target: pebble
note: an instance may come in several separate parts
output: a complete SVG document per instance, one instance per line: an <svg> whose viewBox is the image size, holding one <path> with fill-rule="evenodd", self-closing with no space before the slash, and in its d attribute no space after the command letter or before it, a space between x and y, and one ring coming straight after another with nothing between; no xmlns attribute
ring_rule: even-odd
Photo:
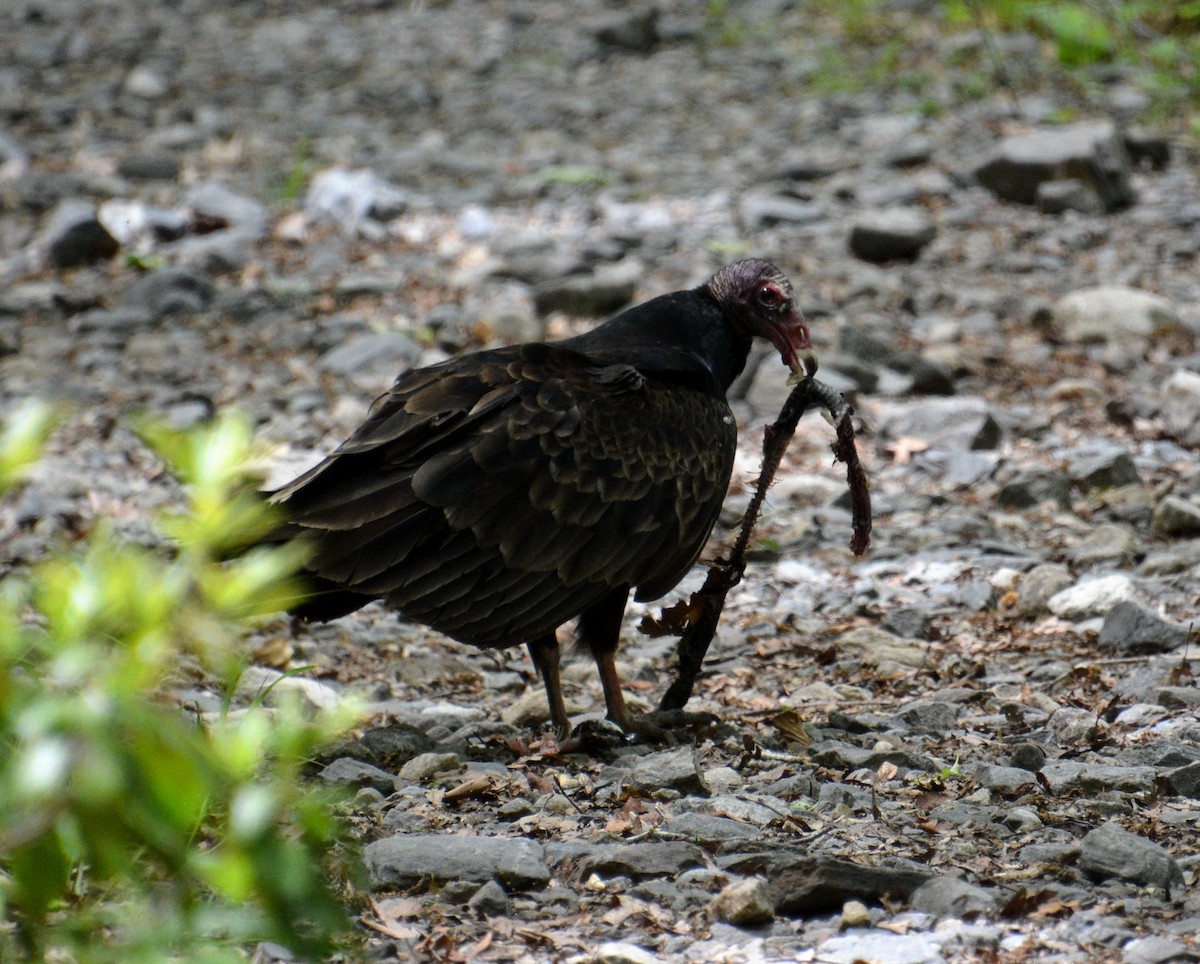
<svg viewBox="0 0 1200 964"><path fill-rule="evenodd" d="M942 875L932 878L924 883L911 895L909 903L911 908L940 917L951 917L963 919L974 917L990 917L997 911L997 901L993 892L956 877Z"/></svg>
<svg viewBox="0 0 1200 964"><path fill-rule="evenodd" d="M1102 880L1118 878L1146 886L1153 886L1167 892L1177 891L1183 884L1183 876L1179 867L1162 846L1126 830L1118 824L1110 821L1088 832L1081 841L1080 868L1091 877Z"/></svg>
<svg viewBox="0 0 1200 964"><path fill-rule="evenodd" d="M1200 534L1200 505L1173 495L1167 495L1155 506L1152 516L1152 526L1158 532L1171 537L1189 537Z"/></svg>
<svg viewBox="0 0 1200 964"><path fill-rule="evenodd" d="M109 259L117 253L119 246L117 241L99 220L94 206L86 202L74 200L64 200L49 214L43 236L43 241L50 264L55 268L68 269L91 264Z"/></svg>
<svg viewBox="0 0 1200 964"><path fill-rule="evenodd" d="M542 315L559 312L578 317L599 317L613 313L626 306L632 299L636 290L637 278L629 271L621 269L595 272L583 275L573 275L563 278L539 283L534 290L534 304L538 313Z"/></svg>
<svg viewBox="0 0 1200 964"><path fill-rule="evenodd" d="M326 219L338 226L345 233L352 236L361 230L368 219L385 222L402 215L410 203L409 195L370 169L351 170L335 167L318 172L310 182L305 200L305 210L313 220Z"/></svg>
<svg viewBox="0 0 1200 964"><path fill-rule="evenodd" d="M1085 579L1056 593L1047 600L1047 608L1055 615L1065 619L1077 621L1095 616L1103 616L1119 602L1137 602L1139 597L1132 581L1125 575L1114 574L1095 578Z"/></svg>
<svg viewBox="0 0 1200 964"><path fill-rule="evenodd" d="M1169 300L1153 293L1119 285L1102 285L1074 291L1062 297L1053 308L1054 321L1065 339L1074 344L1105 342L1123 343L1130 338L1148 338L1162 332L1179 329L1182 324L1178 310Z"/></svg>
<svg viewBox="0 0 1200 964"><path fill-rule="evenodd" d="M210 307L215 299L216 287L208 278L190 269L170 267L148 273L130 283L121 294L119 301L121 307L148 311L156 319L201 312Z"/></svg>
<svg viewBox="0 0 1200 964"><path fill-rule="evenodd" d="M1125 654L1170 652L1186 643L1188 636L1188 628L1170 623L1134 601L1121 601L1114 606L1106 613L1097 643L1100 648Z"/></svg>
<svg viewBox="0 0 1200 964"><path fill-rule="evenodd" d="M1182 369L1172 373L1162 385L1162 406L1163 418L1167 428L1183 446L1200 447L1200 372Z"/></svg>
<svg viewBox="0 0 1200 964"><path fill-rule="evenodd" d="M739 926L753 926L769 922L774 919L774 907L764 878L755 877L732 882L725 886L714 899L710 910L717 919Z"/></svg>
<svg viewBox="0 0 1200 964"><path fill-rule="evenodd" d="M467 880L483 883L495 879L515 891L544 886L551 880L543 846L526 838L482 837L473 835L424 833L393 836L374 841L364 848L363 857L368 873L376 886L407 888L422 882Z"/></svg>
<svg viewBox="0 0 1200 964"><path fill-rule="evenodd" d="M1127 152L1114 124L1107 121L1079 123L1005 137L995 148L992 154L977 164L974 173L979 182L1002 199L1027 204L1035 204L1039 187L1043 184L1069 178L1080 180L1095 192L1106 210L1116 209L1132 203L1134 194L1130 181L1130 164Z"/></svg>
<svg viewBox="0 0 1200 964"><path fill-rule="evenodd" d="M936 237L937 228L927 215L915 209L905 208L884 208L861 215L852 226L849 238L849 247L852 253L866 261L877 263L914 258Z"/></svg>

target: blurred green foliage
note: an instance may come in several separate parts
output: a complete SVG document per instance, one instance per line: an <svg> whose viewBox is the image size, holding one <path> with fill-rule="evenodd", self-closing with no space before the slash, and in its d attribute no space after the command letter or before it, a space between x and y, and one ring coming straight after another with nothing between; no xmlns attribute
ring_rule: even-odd
<svg viewBox="0 0 1200 964"><path fill-rule="evenodd" d="M827 95L869 89L903 88L922 98L919 110L930 115L955 106L944 102L948 90L957 101L979 99L1002 87L1015 93L1057 85L1076 93L1082 109L1091 95L1103 106L1103 88L1118 76L1144 91L1151 98L1147 120L1200 134L1200 0L945 0L932 6L892 0L804 0L791 10L804 24L799 32L762 29L771 25L753 21L748 8L721 0L708 0L702 42L730 46L773 46L776 54L794 53L804 79L797 92ZM944 57L938 38L976 31L984 40L983 50L971 43L960 53ZM1014 56L1002 41L1009 34L1028 34L1040 40L1040 51L1031 55L1023 44Z"/></svg>
<svg viewBox="0 0 1200 964"><path fill-rule="evenodd" d="M295 549L255 549L222 563L231 550L273 523L246 476L252 432L244 419L226 417L188 435L144 425L142 433L186 485L188 508L160 520L179 548L172 558L122 542L101 522L80 547L0 580L0 960L53 958L89 962L245 960L244 943L271 938L306 956L328 954L348 928L345 909L332 892L320 860L340 838L328 797L301 782L301 770L316 748L346 726L351 708L322 713L275 693L271 709L261 705L199 717L171 704L162 682L184 659L199 663L232 694L244 665L241 646L248 616L279 609L296 596L293 575L301 561ZM12 487L32 465L56 418L52 409L34 403L17 411L0 432L0 489Z"/></svg>

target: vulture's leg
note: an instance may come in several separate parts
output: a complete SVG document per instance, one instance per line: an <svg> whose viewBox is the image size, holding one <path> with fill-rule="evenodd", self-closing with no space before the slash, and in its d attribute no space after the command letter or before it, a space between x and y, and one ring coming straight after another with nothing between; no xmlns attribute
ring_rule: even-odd
<svg viewBox="0 0 1200 964"><path fill-rule="evenodd" d="M560 667L560 645L554 632L550 632L546 635L530 641L526 645L535 667L543 681L546 691L551 721L558 739L565 740L570 734L571 726L566 709L561 686Z"/></svg>
<svg viewBox="0 0 1200 964"><path fill-rule="evenodd" d="M581 614L578 620L578 642L589 649L596 663L603 688L607 711L606 716L624 732L636 735L649 742L674 744L675 740L668 731L646 717L632 713L626 704L615 663L615 658L629 587L619 587Z"/></svg>
<svg viewBox="0 0 1200 964"><path fill-rule="evenodd" d="M582 613L578 620L579 643L589 649L596 663L604 692L608 718L625 732L636 736L647 742L672 745L677 743L671 729L709 729L719 721L709 713L690 713L679 710L663 711L642 715L631 712L625 701L615 663L615 656L629 587L620 587Z"/></svg>
<svg viewBox="0 0 1200 964"><path fill-rule="evenodd" d="M615 655L619 639L621 625L628 594L628 587L623 586L614 590L580 615L578 621L578 642L589 649L596 663L603 689L608 719L615 723L623 730L630 731L633 717L625 702L615 664Z"/></svg>

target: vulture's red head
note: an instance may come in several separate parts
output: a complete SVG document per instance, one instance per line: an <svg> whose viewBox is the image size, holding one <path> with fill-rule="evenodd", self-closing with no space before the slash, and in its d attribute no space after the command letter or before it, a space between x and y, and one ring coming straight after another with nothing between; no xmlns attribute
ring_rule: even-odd
<svg viewBox="0 0 1200 964"><path fill-rule="evenodd" d="M708 282L708 291L724 309L736 329L746 335L766 338L777 347L785 363L797 376L812 377L817 372L817 362L807 326L797 307L790 282L774 264L758 259L750 259L727 265Z"/></svg>

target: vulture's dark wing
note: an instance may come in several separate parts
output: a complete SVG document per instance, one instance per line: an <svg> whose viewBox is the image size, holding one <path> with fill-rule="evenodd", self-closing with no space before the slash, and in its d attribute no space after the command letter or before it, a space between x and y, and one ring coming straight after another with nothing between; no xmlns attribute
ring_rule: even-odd
<svg viewBox="0 0 1200 964"><path fill-rule="evenodd" d="M548 632L621 585L639 587L638 598L655 599L677 584L702 550L726 492L736 444L735 423L723 399L647 377L627 365L596 365L579 353L552 345L525 345L467 356L403 376L373 407L361 429L325 461L274 495L293 523L316 534L316 549L308 568L340 589L383 600L390 606L453 637L482 646L511 646Z"/></svg>

